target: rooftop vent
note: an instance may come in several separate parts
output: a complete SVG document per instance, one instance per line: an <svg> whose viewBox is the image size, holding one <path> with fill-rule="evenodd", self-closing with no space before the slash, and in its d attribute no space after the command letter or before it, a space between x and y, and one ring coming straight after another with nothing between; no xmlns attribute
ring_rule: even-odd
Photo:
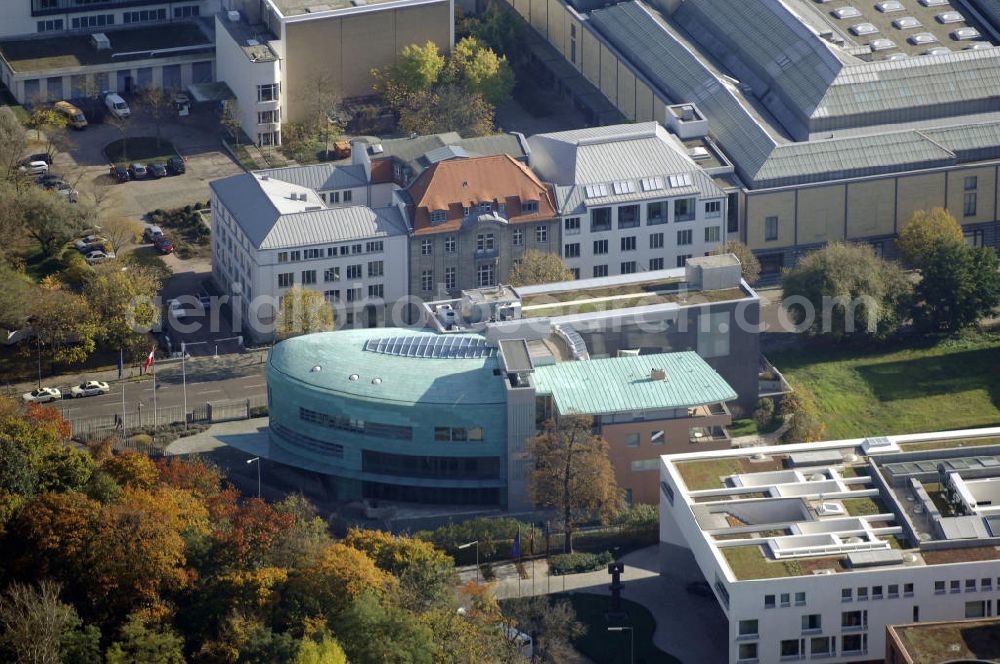
<svg viewBox="0 0 1000 664"><path fill-rule="evenodd" d="M711 155L705 147L697 146L686 150L689 157L696 161L709 159Z"/></svg>
<svg viewBox="0 0 1000 664"><path fill-rule="evenodd" d="M314 365L310 370L310 372L314 373L318 373L322 371L322 367L319 365Z"/></svg>
<svg viewBox="0 0 1000 664"><path fill-rule="evenodd" d="M956 23L964 21L964 18L962 14L956 11L950 11L941 13L936 16L936 20L940 23L945 24Z"/></svg>
<svg viewBox="0 0 1000 664"><path fill-rule="evenodd" d="M920 4L926 7L936 7L945 6L949 4L949 0L918 0Z"/></svg>
<svg viewBox="0 0 1000 664"><path fill-rule="evenodd" d="M362 6L366 5L366 0L351 0L351 4L354 6Z"/></svg>
<svg viewBox="0 0 1000 664"><path fill-rule="evenodd" d="M249 47L259 46L260 42L256 39L248 39L245 44Z"/></svg>
<svg viewBox="0 0 1000 664"><path fill-rule="evenodd" d="M359 375L357 374L353 374L349 375L349 380L353 382L358 380L359 379Z"/></svg>
<svg viewBox="0 0 1000 664"><path fill-rule="evenodd" d="M830 13L837 19L855 18L861 17L862 13L856 7L850 6L846 6L834 10Z"/></svg>
<svg viewBox="0 0 1000 664"><path fill-rule="evenodd" d="M889 13L901 11L904 9L903 4L898 0L885 0L881 2L878 2L875 6L877 10L883 13Z"/></svg>
<svg viewBox="0 0 1000 664"><path fill-rule="evenodd" d="M816 509L817 514L822 516L833 515L842 515L846 513L845 508L840 503L830 502L825 502L818 505Z"/></svg>
<svg viewBox="0 0 1000 664"><path fill-rule="evenodd" d="M105 33L93 33L90 40L94 48L99 51L111 49L111 44L109 39Z"/></svg>
<svg viewBox="0 0 1000 664"><path fill-rule="evenodd" d="M693 106L689 105L682 105L680 108L680 116L682 121L690 121L694 119L694 110Z"/></svg>
<svg viewBox="0 0 1000 664"><path fill-rule="evenodd" d="M874 34L879 32L878 28L872 23L865 22L853 26L849 29L852 34L859 36Z"/></svg>
<svg viewBox="0 0 1000 664"><path fill-rule="evenodd" d="M914 17L910 16L906 16L893 20L892 24L896 29L903 30L916 29L914 28L922 27L922 23Z"/></svg>
<svg viewBox="0 0 1000 664"><path fill-rule="evenodd" d="M874 52L895 48L896 46L895 42L889 39L882 38L872 40L869 44L869 46Z"/></svg>
<svg viewBox="0 0 1000 664"><path fill-rule="evenodd" d="M652 368L650 374L650 380L655 381L662 381L666 380L667 376L665 370L657 368Z"/></svg>
<svg viewBox="0 0 1000 664"><path fill-rule="evenodd" d="M375 155L384 153L383 145L380 143L376 143L371 145L369 150L371 154Z"/></svg>
<svg viewBox="0 0 1000 664"><path fill-rule="evenodd" d="M938 41L937 37L929 32L922 32L911 35L908 39L909 42L914 45L921 45L933 43Z"/></svg>
<svg viewBox="0 0 1000 664"><path fill-rule="evenodd" d="M240 11L232 10L227 12L227 17L230 22L239 22L241 18Z"/></svg>
<svg viewBox="0 0 1000 664"><path fill-rule="evenodd" d="M980 33L976 28L970 27L962 27L950 33L950 36L955 40L966 40L977 39L980 37Z"/></svg>

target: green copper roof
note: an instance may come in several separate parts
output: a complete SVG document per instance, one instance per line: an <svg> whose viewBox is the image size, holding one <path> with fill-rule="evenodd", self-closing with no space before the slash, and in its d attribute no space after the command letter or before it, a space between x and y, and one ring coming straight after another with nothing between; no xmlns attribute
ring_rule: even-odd
<svg viewBox="0 0 1000 664"><path fill-rule="evenodd" d="M444 348L437 352L421 352L416 357L384 351L400 347L399 341L413 339L412 347L425 348L437 341L447 340L451 346L465 337L479 343L483 338L478 335L442 335L432 332L390 328L377 328L309 334L289 339L274 346L269 356L269 370L317 388L356 398L385 402L424 403L463 405L505 404L504 382L492 372L498 365L495 355L472 357ZM392 345L378 342L384 340L397 341ZM383 351L366 350L366 346L372 348L381 347Z"/></svg>
<svg viewBox="0 0 1000 664"><path fill-rule="evenodd" d="M648 410L682 408L736 399L737 394L722 377L694 352L677 352L558 363L536 368L532 378L538 394L551 394L560 413L600 414ZM666 380L651 380L650 375L653 368L665 370Z"/></svg>

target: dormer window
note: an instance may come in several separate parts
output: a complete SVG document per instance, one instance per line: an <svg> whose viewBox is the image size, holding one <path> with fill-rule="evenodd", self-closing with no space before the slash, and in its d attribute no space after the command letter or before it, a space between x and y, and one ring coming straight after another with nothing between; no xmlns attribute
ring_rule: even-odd
<svg viewBox="0 0 1000 664"><path fill-rule="evenodd" d="M504 214L506 210L506 206L505 203L499 203L498 206L498 211L500 214Z"/></svg>
<svg viewBox="0 0 1000 664"><path fill-rule="evenodd" d="M480 202L478 207L480 213L488 213L492 211L492 202Z"/></svg>
<svg viewBox="0 0 1000 664"><path fill-rule="evenodd" d="M468 217L470 214L470 208L468 207L463 207L463 216Z"/></svg>
<svg viewBox="0 0 1000 664"><path fill-rule="evenodd" d="M435 210L431 212L431 223L441 223L447 221L447 212L444 210Z"/></svg>
<svg viewBox="0 0 1000 664"><path fill-rule="evenodd" d="M524 201L522 204L522 213L527 214L536 213L538 210L538 201Z"/></svg>

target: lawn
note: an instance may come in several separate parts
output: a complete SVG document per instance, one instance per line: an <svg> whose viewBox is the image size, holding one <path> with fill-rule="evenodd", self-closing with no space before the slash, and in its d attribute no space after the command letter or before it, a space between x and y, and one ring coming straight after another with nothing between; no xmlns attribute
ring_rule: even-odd
<svg viewBox="0 0 1000 664"><path fill-rule="evenodd" d="M752 418L746 418L734 420L727 428L732 438L771 433L777 430L782 425L783 421L781 417L775 417L769 425L760 431Z"/></svg>
<svg viewBox="0 0 1000 664"><path fill-rule="evenodd" d="M122 140L117 140L107 145L104 150L105 155L109 162L117 164L126 164L136 162L142 162L148 164L154 162L165 162L170 158L178 156L171 142L162 138L158 147L155 137L142 136L144 137L128 137L124 144Z"/></svg>
<svg viewBox="0 0 1000 664"><path fill-rule="evenodd" d="M634 630L634 661L650 664L680 664L679 660L656 647L652 640L655 627L655 620L646 608L634 602L623 599L621 604L631 620L624 623L608 623L605 614L610 605L610 597L585 593L561 594L551 595L557 599L568 599L576 612L578 620L587 627L587 632L573 643L574 647L591 661L603 664L627 664L629 660L629 634L625 632L612 633L607 631L607 627L612 625L631 624Z"/></svg>
<svg viewBox="0 0 1000 664"><path fill-rule="evenodd" d="M844 508L850 516L867 516L890 513L889 509L879 497L876 496L871 498L852 498L843 500Z"/></svg>
<svg viewBox="0 0 1000 664"><path fill-rule="evenodd" d="M1000 657L1000 633L995 624L989 621L972 623L948 623L897 628L899 634L908 647L910 653L918 663L964 660L997 661Z"/></svg>
<svg viewBox="0 0 1000 664"><path fill-rule="evenodd" d="M850 347L823 345L817 342L789 350L771 353L769 357L781 371L815 395L826 430L826 439L835 439L980 427L1000 424L1000 337L981 335L971 339L902 344L865 351Z"/></svg>
<svg viewBox="0 0 1000 664"><path fill-rule="evenodd" d="M760 545L728 547L720 549L735 577L739 580L746 580L780 578L798 575L802 573L801 567L797 561L771 561L766 558Z"/></svg>
<svg viewBox="0 0 1000 664"><path fill-rule="evenodd" d="M549 305L535 305L521 307L524 317L546 317L614 310L618 309L676 302L683 302L692 304L742 299L747 296L742 289L734 288L711 291L694 291L681 293L664 291L652 292L634 296L583 303L574 302L556 303ZM583 296L588 295L584 291Z"/></svg>

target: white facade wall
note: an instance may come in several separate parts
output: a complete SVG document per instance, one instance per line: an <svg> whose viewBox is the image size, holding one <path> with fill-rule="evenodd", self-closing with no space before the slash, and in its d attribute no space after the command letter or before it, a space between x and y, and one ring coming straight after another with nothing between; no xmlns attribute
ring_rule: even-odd
<svg viewBox="0 0 1000 664"><path fill-rule="evenodd" d="M286 93L282 88L279 92L279 99L274 101L258 101L258 86L281 83L280 64L278 60L253 62L221 22L220 18L216 15L216 80L225 81L237 99L237 109L243 131L254 141L258 142L258 134L265 132L280 132L281 114L277 123L266 124L258 122L260 112L276 110L280 110L281 98Z"/></svg>
<svg viewBox="0 0 1000 664"><path fill-rule="evenodd" d="M581 215L565 215L562 219L562 253L568 268L578 270L578 278L621 275L623 262L635 261L637 273L655 269L668 269L685 266L681 258L703 256L726 241L726 198L707 198L677 197L669 199L661 197L638 201L591 206ZM611 225L608 231L592 231L594 218L593 209L611 209ZM639 226L622 227L619 216L621 208L639 205ZM693 199L695 216L691 221L676 221L677 202L682 199ZM666 202L666 214L662 223L650 218L650 204ZM625 250L622 238L635 237L635 250ZM607 241L607 254L595 253L595 242ZM714 239L706 239L706 228L716 228ZM606 275L595 272L595 266L607 266ZM718 211L707 212L706 207L711 202L718 207ZM652 236L661 235L663 240L654 245ZM572 255L575 251L572 245L578 245L579 257ZM678 244L689 238L690 244ZM655 260L661 260L663 265L656 265Z"/></svg>
<svg viewBox="0 0 1000 664"><path fill-rule="evenodd" d="M60 34L60 31L40 32L39 22L48 21L62 21L63 32L72 31L72 19L90 16L106 15L114 15L114 24L100 28L86 28L78 31L83 32L98 32L123 27L154 24L159 21L143 23L125 23L124 14L132 12L165 9L167 13L166 21L173 20L175 8L198 6L200 16L209 16L221 10L221 0L182 0L150 4L136 1L129 6L120 6L88 11L48 13L34 17L31 10L32 0L9 0L3 3L3 19L0 23L0 38L21 37L34 35L51 36Z"/></svg>

